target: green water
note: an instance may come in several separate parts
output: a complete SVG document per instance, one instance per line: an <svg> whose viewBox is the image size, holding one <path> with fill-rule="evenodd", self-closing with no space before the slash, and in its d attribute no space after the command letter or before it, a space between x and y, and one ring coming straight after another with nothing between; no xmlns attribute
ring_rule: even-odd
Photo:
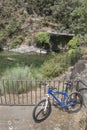
<svg viewBox="0 0 87 130"><path fill-rule="evenodd" d="M2 75L7 69L12 68L18 66L22 67L27 66L31 66L31 65L35 67L36 69L41 67L41 66L44 62L44 61L48 59L50 57L47 55L39 55L31 54L33 55L25 54L20 54L9 52L0 52L0 75Z"/></svg>

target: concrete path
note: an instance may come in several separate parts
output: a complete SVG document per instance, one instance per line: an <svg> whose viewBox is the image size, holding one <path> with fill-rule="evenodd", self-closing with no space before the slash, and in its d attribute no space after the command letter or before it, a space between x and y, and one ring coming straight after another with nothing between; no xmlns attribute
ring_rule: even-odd
<svg viewBox="0 0 87 130"><path fill-rule="evenodd" d="M80 119L84 119L85 118L84 115L85 115L84 110L82 110L79 112L72 115L73 114L68 114L68 113L53 107L51 115L46 120L41 123L36 123L33 121L32 114L33 106L0 106L0 130L80 130L80 129L79 126L80 126L79 123ZM81 130L85 130L86 129L81 129Z"/></svg>
<svg viewBox="0 0 87 130"><path fill-rule="evenodd" d="M30 130L30 129L29 127L34 123L32 117L32 113L33 107L31 106L25 106L27 107L23 106L10 106L12 107L8 106L9 107L5 106L4 107L0 107L0 130ZM28 127L29 129L27 129Z"/></svg>

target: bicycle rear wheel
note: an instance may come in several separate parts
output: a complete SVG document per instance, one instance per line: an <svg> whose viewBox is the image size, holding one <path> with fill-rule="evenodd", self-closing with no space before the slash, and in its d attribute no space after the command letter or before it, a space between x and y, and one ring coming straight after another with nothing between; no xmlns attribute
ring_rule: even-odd
<svg viewBox="0 0 87 130"><path fill-rule="evenodd" d="M45 100L47 99L44 99L40 101L35 107L33 111L33 118L35 122L40 122L44 120L50 115L51 111L51 104L49 100L47 101ZM46 104L47 103L47 106Z"/></svg>
<svg viewBox="0 0 87 130"><path fill-rule="evenodd" d="M87 109L87 87L86 87L79 89L79 91L82 95L83 99L83 104Z"/></svg>
<svg viewBox="0 0 87 130"><path fill-rule="evenodd" d="M83 104L83 100L82 95L78 92L76 92L78 91L71 93L66 100L66 103L68 106L66 109L67 112L72 112L70 113L74 112L78 112L81 108Z"/></svg>

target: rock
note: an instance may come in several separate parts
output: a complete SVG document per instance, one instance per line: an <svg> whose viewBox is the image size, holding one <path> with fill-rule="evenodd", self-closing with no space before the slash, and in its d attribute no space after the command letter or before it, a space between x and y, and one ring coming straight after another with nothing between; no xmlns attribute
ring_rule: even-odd
<svg viewBox="0 0 87 130"><path fill-rule="evenodd" d="M86 119L86 123L85 130L87 130L87 117Z"/></svg>
<svg viewBox="0 0 87 130"><path fill-rule="evenodd" d="M10 57L7 57L6 60L11 61L15 61L15 59Z"/></svg>
<svg viewBox="0 0 87 130"><path fill-rule="evenodd" d="M71 74L70 79L75 79L76 77L77 72L78 73L82 75L83 76L86 71L87 73L87 60L79 60L75 65L73 69Z"/></svg>
<svg viewBox="0 0 87 130"><path fill-rule="evenodd" d="M72 71L70 78L72 80L78 80L79 81L76 87L77 92L78 90L83 88L86 87L87 87L87 60L79 60L75 65ZM81 91L80 91L83 96L84 104L86 108L87 106L87 90L83 90ZM77 73L79 73L80 77L79 78L81 79L78 79Z"/></svg>
<svg viewBox="0 0 87 130"><path fill-rule="evenodd" d="M82 58L82 59L87 60L87 55L83 55Z"/></svg>
<svg viewBox="0 0 87 130"><path fill-rule="evenodd" d="M31 53L29 54L33 53L42 54L46 54L48 52L46 50L38 48L33 46L22 45L18 48L17 48L9 50L9 51L17 53Z"/></svg>
<svg viewBox="0 0 87 130"><path fill-rule="evenodd" d="M87 87L87 86L84 85L85 84L87 85L87 60L79 60L75 65L71 73L70 80L76 80L78 78L77 73L80 75L80 79L82 82L79 82L78 86L77 86L77 90L84 87ZM83 82L83 83L82 82Z"/></svg>

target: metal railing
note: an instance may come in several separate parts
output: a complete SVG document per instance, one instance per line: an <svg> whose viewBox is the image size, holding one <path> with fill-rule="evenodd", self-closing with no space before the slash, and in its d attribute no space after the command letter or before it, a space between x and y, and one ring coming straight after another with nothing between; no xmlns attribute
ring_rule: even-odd
<svg viewBox="0 0 87 130"><path fill-rule="evenodd" d="M4 80L0 80L0 105L33 105L35 104L45 96L47 88L46 87L42 88L41 85L41 81L33 80L34 81L24 80L12 80L2 79ZM64 81L60 81L56 80L58 81L43 81L45 82L52 86L56 87L58 90L59 91L64 91L65 87L65 83Z"/></svg>

